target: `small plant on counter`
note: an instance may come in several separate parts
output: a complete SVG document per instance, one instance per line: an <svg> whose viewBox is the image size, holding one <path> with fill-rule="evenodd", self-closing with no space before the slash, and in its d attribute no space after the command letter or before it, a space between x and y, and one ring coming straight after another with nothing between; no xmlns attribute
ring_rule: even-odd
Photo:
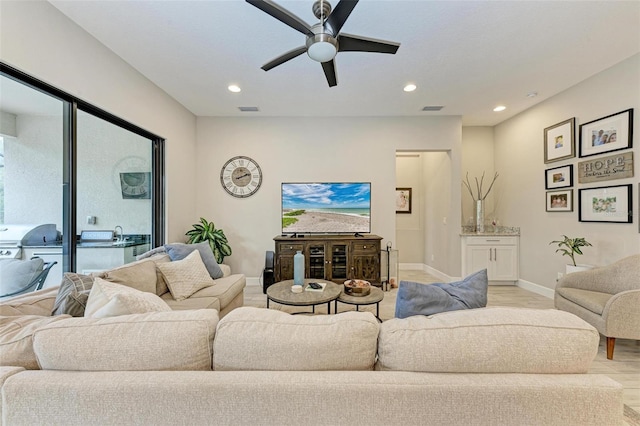
<svg viewBox="0 0 640 426"><path fill-rule="evenodd" d="M563 256L568 256L572 259L573 266L576 266L575 255L582 255L581 247L592 246L586 239L582 237L570 238L563 234L563 240L559 240L550 242L549 244L557 244L559 248L555 252L561 252Z"/></svg>
<svg viewBox="0 0 640 426"><path fill-rule="evenodd" d="M189 237L187 243L190 244L194 244L206 241L208 242L213 252L215 258L218 263L222 263L225 256L229 256L232 254L232 250L229 245L223 230L215 228L214 222L208 222L205 218L200 218L200 223L194 224L192 230L188 231L185 235Z"/></svg>

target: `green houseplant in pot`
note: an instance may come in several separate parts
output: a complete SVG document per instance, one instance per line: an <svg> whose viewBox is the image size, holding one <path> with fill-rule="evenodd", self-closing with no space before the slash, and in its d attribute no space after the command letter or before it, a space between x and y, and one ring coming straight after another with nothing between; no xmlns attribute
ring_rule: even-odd
<svg viewBox="0 0 640 426"><path fill-rule="evenodd" d="M232 254L232 250L222 229L216 229L214 222L210 222L203 218L200 218L200 223L194 224L192 229L188 231L185 235L188 236L187 244L194 244L202 242L208 242L213 252L215 259L219 264L223 262L225 256L229 256Z"/></svg>
<svg viewBox="0 0 640 426"><path fill-rule="evenodd" d="M588 265L580 265L576 264L575 256L583 254L581 247L593 246L583 237L570 238L563 234L563 239L550 242L549 244L557 244L559 248L555 250L564 256L568 256L571 258L572 264L566 264L566 273L576 272L582 270L591 269L592 267Z"/></svg>

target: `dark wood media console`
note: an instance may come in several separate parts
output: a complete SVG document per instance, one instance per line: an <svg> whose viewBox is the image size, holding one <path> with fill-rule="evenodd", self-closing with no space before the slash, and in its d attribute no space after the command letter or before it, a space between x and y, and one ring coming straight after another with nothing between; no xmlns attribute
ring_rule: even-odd
<svg viewBox="0 0 640 426"><path fill-rule="evenodd" d="M316 279L322 279L342 284L346 279L364 279L375 285L380 286L380 243L382 238L376 235L366 234L362 236L346 235L311 235L291 237L287 236L278 236L274 238L275 244L275 257L274 273L276 282L293 279L294 267L293 257L299 250L305 255L305 278Z"/></svg>

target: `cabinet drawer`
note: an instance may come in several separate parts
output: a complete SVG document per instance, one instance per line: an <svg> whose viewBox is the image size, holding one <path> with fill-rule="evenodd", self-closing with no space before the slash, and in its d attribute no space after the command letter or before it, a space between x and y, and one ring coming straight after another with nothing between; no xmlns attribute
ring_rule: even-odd
<svg viewBox="0 0 640 426"><path fill-rule="evenodd" d="M304 251L304 247L303 244L287 243L278 243L277 251L278 255L295 255L297 251Z"/></svg>
<svg viewBox="0 0 640 426"><path fill-rule="evenodd" d="M517 245L517 237L499 237L483 236L481 237L466 237L466 245L482 245L484 246L489 245L493 246L500 245Z"/></svg>
<svg viewBox="0 0 640 426"><path fill-rule="evenodd" d="M359 241L357 242L353 242L352 245L353 254L377 254L379 251L379 245L377 242L369 241Z"/></svg>

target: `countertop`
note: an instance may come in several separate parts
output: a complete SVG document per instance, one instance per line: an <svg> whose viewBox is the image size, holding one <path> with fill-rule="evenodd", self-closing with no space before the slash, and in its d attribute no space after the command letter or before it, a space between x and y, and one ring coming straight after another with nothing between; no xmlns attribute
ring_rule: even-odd
<svg viewBox="0 0 640 426"><path fill-rule="evenodd" d="M473 226L463 226L460 235L463 236L520 236L520 228L518 227L497 226L495 227L490 225L485 227L485 232L481 233L476 232Z"/></svg>
<svg viewBox="0 0 640 426"><path fill-rule="evenodd" d="M122 248L138 246L151 243L148 235L125 235L125 240L121 242L115 241L110 242L108 241L86 242L78 241L76 247L79 248ZM46 248L62 248L62 242L54 242L56 243L51 243L36 245L24 246L24 248L37 248L41 249Z"/></svg>

